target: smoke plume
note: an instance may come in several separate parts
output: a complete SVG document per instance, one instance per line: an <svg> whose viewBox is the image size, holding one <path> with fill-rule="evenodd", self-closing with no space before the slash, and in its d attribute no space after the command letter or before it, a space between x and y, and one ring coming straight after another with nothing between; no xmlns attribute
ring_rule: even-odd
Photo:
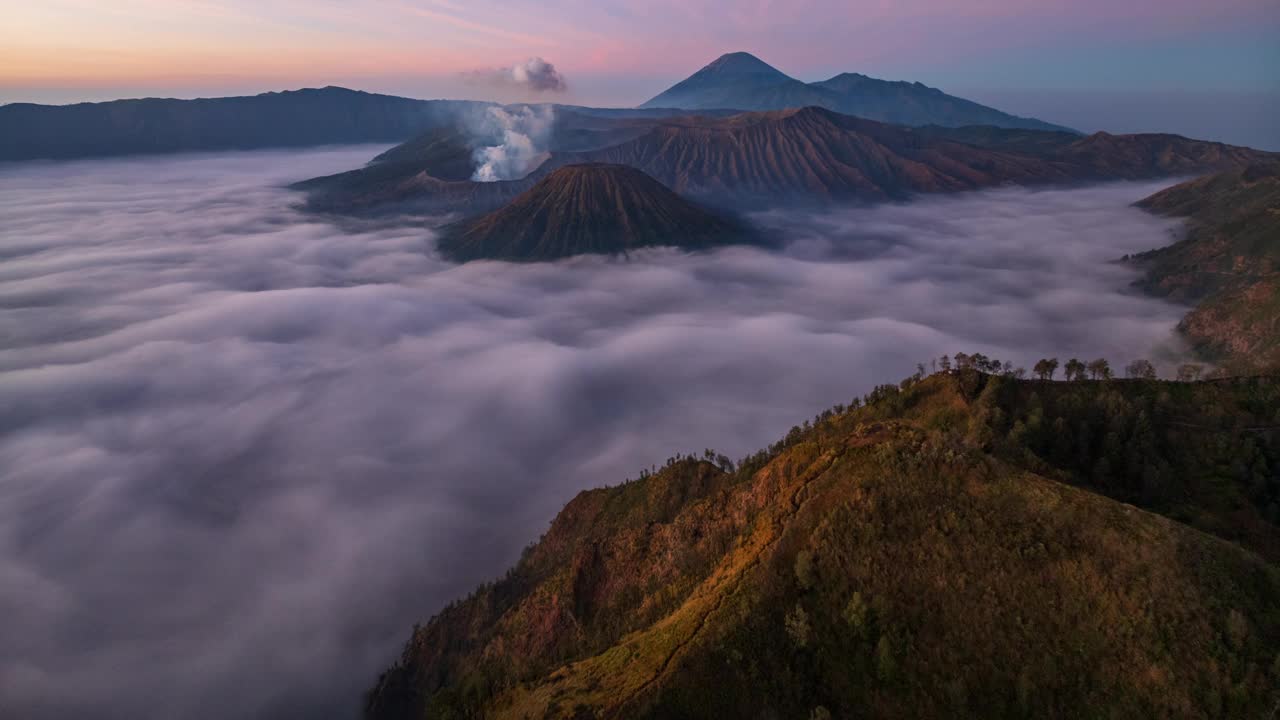
<svg viewBox="0 0 1280 720"><path fill-rule="evenodd" d="M498 144L478 148L475 153L476 167L472 179L481 182L519 179L535 169L550 156L546 149L555 120L555 109L547 105L530 106L524 105L514 108L490 107L476 129L478 136L497 138Z"/></svg>
<svg viewBox="0 0 1280 720"><path fill-rule="evenodd" d="M551 92L558 93L566 91L568 87L565 77L549 62L540 57L533 57L509 67L493 68L473 71L465 74L469 79L491 84L496 86L518 88L537 93Z"/></svg>

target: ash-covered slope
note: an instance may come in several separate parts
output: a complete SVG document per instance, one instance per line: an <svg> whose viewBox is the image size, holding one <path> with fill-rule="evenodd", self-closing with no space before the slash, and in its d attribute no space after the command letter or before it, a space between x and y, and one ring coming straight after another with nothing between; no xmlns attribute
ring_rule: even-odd
<svg viewBox="0 0 1280 720"><path fill-rule="evenodd" d="M1147 266L1148 273L1143 285L1149 292L1199 304L1180 324L1180 329L1207 358L1241 371L1280 370L1280 162L1258 164L1185 182L1146 198L1137 205L1154 213L1187 217L1187 236L1172 246L1138 256L1134 260Z"/></svg>
<svg viewBox="0 0 1280 720"><path fill-rule="evenodd" d="M1280 401L1280 383L1273 378L1184 384L1153 381L1031 382L964 371L877 389L862 408L836 408L734 469L694 459L677 460L655 475L577 496L507 576L448 608L414 633L399 663L385 673L367 698L367 719L435 718L992 717L1265 717L1280 699L1275 658L1280 648L1280 534L1273 504L1280 500L1280 436L1270 415Z"/></svg>
<svg viewBox="0 0 1280 720"><path fill-rule="evenodd" d="M749 240L752 235L738 223L698 207L635 168L617 165L583 164L560 167L504 207L484 216L445 227L439 245L442 254L459 261L487 258L520 261L549 260L581 254L623 254L643 247L670 246L696 249Z"/></svg>

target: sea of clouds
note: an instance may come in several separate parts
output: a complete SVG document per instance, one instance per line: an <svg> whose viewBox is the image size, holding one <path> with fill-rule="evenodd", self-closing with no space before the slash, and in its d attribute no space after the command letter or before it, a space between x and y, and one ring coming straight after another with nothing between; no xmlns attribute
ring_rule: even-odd
<svg viewBox="0 0 1280 720"><path fill-rule="evenodd" d="M658 250L624 259L580 258L554 264L444 263L421 223L337 225L298 214L285 183L356 166L377 152L365 147L3 166L0 175L0 716L20 718L303 718L355 716L360 694L395 656L413 624L509 565L575 491L620 480L675 453L712 447L737 458L778 438L792 425L946 353L978 351L1027 366L1042 355L1108 356L1114 364L1178 352L1172 331L1183 309L1129 293L1132 272L1112 259L1169 242L1173 225L1128 207L1158 183L1033 192L1013 189L821 214L774 212L756 218L792 241L780 252L738 247L700 255Z"/></svg>

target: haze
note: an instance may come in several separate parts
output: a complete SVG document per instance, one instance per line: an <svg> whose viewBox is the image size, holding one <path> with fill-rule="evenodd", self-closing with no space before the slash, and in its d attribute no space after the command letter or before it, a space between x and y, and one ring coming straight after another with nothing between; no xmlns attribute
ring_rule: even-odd
<svg viewBox="0 0 1280 720"><path fill-rule="evenodd" d="M712 447L735 458L767 444L821 409L898 378L942 352L979 351L1026 366L1041 355L1176 360L1173 327L1185 309L1127 292L1132 273L1113 258L1168 243L1175 225L1128 206L1169 181L1067 190L1005 190L814 215L780 210L757 218L790 241L780 252L738 247L704 255L662 250L621 259L586 257L549 265L445 264L434 253L431 234L415 224L332 224L296 213L285 182L357 166L382 148L363 147L294 153L268 152L0 167L0 308L0 469L5 497L0 504L0 716L13 717L315 718L352 716L362 692L398 651L409 627L507 567L577 490L621 480L678 452Z"/></svg>

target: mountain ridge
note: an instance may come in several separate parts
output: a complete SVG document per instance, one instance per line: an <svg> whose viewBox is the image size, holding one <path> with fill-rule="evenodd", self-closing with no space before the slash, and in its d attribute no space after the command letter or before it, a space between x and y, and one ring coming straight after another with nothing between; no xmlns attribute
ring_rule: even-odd
<svg viewBox="0 0 1280 720"><path fill-rule="evenodd" d="M416 628L401 657L367 696L365 718L475 717L630 718L741 716L750 717L1122 716L1245 716L1268 712L1275 703L1280 620L1271 601L1280 593L1280 534L1274 504L1280 496L1280 438L1275 430L1236 430L1272 421L1255 413L1280 401L1280 382L1271 377L1181 384L1155 381L1066 382L1026 381L962 369L882 387L849 406L837 406L734 468L721 459L677 457L658 473L612 487L586 491L570 502L511 572ZM1220 463L1241 453L1264 467L1262 485Z"/></svg>
<svg viewBox="0 0 1280 720"><path fill-rule="evenodd" d="M336 212L367 212L406 205L440 212L483 213L525 189L561 165L593 162L634 166L683 196L706 204L736 208L798 203L874 202L906 199L921 194L966 191L1012 184L1031 186L1197 174L1234 168L1279 157L1275 154L1167 134L1078 136L1068 133L986 127L945 128L938 126L907 128L840 114L822 107L743 113L724 117L690 116L647 121L628 127L621 143L580 152L555 152L526 178L482 188L418 177L383 190L310 196L312 209Z"/></svg>
<svg viewBox="0 0 1280 720"><path fill-rule="evenodd" d="M950 126L981 125L1074 132L1069 129L1032 118L1021 118L941 91L918 82L881 80L857 73L842 73L826 80L808 83L792 78L748 52L727 53L638 107L643 108L670 107L697 110L732 108L747 111L779 110L796 107L816 106L876 121L913 126L933 125Z"/></svg>
<svg viewBox="0 0 1280 720"><path fill-rule="evenodd" d="M1137 206L1155 214L1186 218L1185 236L1172 246L1141 254L1131 259L1146 269L1146 276L1139 284L1149 293L1196 304L1179 325L1179 330L1205 358L1235 371L1254 372L1280 369L1280 161L1253 164L1177 184L1138 202Z"/></svg>
<svg viewBox="0 0 1280 720"><path fill-rule="evenodd" d="M190 99L146 98L58 106L18 103L0 106L0 161L94 157L197 151L300 147L342 143L403 141L422 131L453 124L462 115L481 112L493 103L449 100L418 100L330 86L235 97Z"/></svg>

